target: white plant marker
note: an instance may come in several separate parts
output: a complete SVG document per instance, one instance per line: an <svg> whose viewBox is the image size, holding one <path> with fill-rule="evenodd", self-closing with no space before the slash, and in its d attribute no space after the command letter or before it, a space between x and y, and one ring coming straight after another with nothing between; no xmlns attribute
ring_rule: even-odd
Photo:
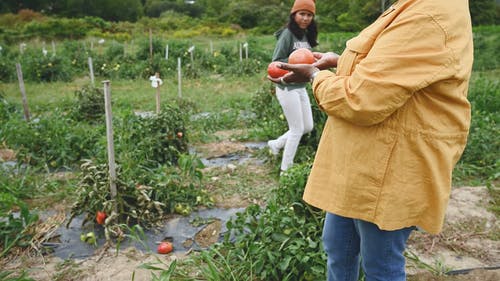
<svg viewBox="0 0 500 281"><path fill-rule="evenodd" d="M160 112L160 87L163 83L164 82L160 79L160 75L157 71L154 76L150 76L149 80L151 81L151 86L154 88L156 88L156 113L159 114Z"/></svg>
<svg viewBox="0 0 500 281"><path fill-rule="evenodd" d="M177 60L178 64L177 62L178 74L178 95L180 99L182 97L181 82L182 80L181 75L182 77L181 72L181 59L179 56Z"/></svg>
<svg viewBox="0 0 500 281"><path fill-rule="evenodd" d="M169 56L169 45L167 44L165 48L165 60L168 60Z"/></svg>
<svg viewBox="0 0 500 281"><path fill-rule="evenodd" d="M194 64L194 51L195 47L193 44L190 48L189 46L188 52L190 53L191 63L192 64Z"/></svg>
<svg viewBox="0 0 500 281"><path fill-rule="evenodd" d="M113 133L112 120L111 99L110 86L110 82L111 81L107 80L102 82L104 85L105 111L106 119L107 147L108 151L108 162L110 179L110 188L111 198L114 200L117 194L116 183L116 172L115 161Z"/></svg>
<svg viewBox="0 0 500 281"><path fill-rule="evenodd" d="M248 59L248 44L246 41L243 45L243 47L245 50L245 58Z"/></svg>
<svg viewBox="0 0 500 281"><path fill-rule="evenodd" d="M16 63L16 69L19 82L19 85L22 97L24 112L25 119L28 123L30 120L30 113L28 105L25 87L23 77L21 65L20 63Z"/></svg>

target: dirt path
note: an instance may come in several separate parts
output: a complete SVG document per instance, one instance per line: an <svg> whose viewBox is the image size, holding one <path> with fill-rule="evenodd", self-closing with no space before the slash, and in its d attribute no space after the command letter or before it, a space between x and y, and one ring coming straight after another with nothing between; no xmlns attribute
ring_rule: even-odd
<svg viewBox="0 0 500 281"><path fill-rule="evenodd" d="M488 211L490 196L486 187L454 187L447 213L445 227L442 234L434 236L419 232L412 234L409 244L408 271L410 281L438 280L442 281L463 280L500 281L500 269L492 270L476 270L463 274L451 276L436 276L449 270L480 268L500 265L500 247L499 236L500 224L494 215ZM19 256L8 261L3 261L2 267L6 270L25 269L33 279L42 281L67 280L84 280L93 281L116 280L151 280L153 271L139 268L142 264L151 263L165 269L174 259L183 259L188 253L176 252L166 256L140 252L132 247L118 252L114 249L101 248L94 256L81 260L64 260L51 256L44 256L31 252L31 255ZM277 185L277 179L269 167L255 159L248 159L244 163L230 164L206 168L204 174L210 179L207 188L217 199L218 207L244 207L251 203L263 203L269 190ZM204 157L215 158L230 154L235 154L248 152L248 147L241 143L227 140L212 144L200 145L196 148ZM216 229L207 229L197 237L206 240L207 245L217 240L213 237L219 235L220 226Z"/></svg>

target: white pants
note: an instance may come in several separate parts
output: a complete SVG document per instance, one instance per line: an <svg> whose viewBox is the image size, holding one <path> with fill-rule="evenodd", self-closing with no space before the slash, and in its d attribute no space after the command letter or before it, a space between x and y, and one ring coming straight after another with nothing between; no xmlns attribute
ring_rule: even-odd
<svg viewBox="0 0 500 281"><path fill-rule="evenodd" d="M289 130L275 140L279 148L284 148L281 166L281 170L287 170L292 164L302 135L312 131L313 127L313 120L311 106L307 92L305 88L289 89L286 87L283 89L276 87L276 95L288 124Z"/></svg>

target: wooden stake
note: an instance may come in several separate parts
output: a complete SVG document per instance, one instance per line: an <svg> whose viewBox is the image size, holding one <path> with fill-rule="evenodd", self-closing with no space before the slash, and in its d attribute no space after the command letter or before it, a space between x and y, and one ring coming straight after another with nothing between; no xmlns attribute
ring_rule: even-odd
<svg viewBox="0 0 500 281"><path fill-rule="evenodd" d="M181 59L182 58L178 57L178 61L177 65L178 71L178 95L180 99L182 97L181 84L182 79L181 78Z"/></svg>
<svg viewBox="0 0 500 281"><path fill-rule="evenodd" d="M242 60L242 45L243 44L239 43L239 57L240 63Z"/></svg>
<svg viewBox="0 0 500 281"><path fill-rule="evenodd" d="M149 39L150 55L150 59L152 62L153 58L153 51L152 36L152 31L153 30L149 29Z"/></svg>
<svg viewBox="0 0 500 281"><path fill-rule="evenodd" d="M110 80L105 80L107 81L103 81L104 87L105 108L106 122L107 143L109 172L110 188L111 198L114 200L117 194L116 181L116 174L115 161L114 146L113 133L112 120L111 101L110 84Z"/></svg>
<svg viewBox="0 0 500 281"><path fill-rule="evenodd" d="M52 56L56 56L56 50L55 43L56 42L52 41Z"/></svg>
<svg viewBox="0 0 500 281"><path fill-rule="evenodd" d="M19 82L19 85L22 96L23 107L24 109L24 116L26 121L29 122L30 120L30 113L27 101L27 98L25 88L22 71L21 65L20 63L16 63L16 69Z"/></svg>
<svg viewBox="0 0 500 281"><path fill-rule="evenodd" d="M160 86L160 81L157 82L156 93L156 113L159 114L160 114L160 90L161 84ZM160 79L160 75L157 71L155 75L157 79Z"/></svg>
<svg viewBox="0 0 500 281"><path fill-rule="evenodd" d="M88 57L88 63L90 75L91 83L93 87L95 85L94 80L94 75L92 59L91 57Z"/></svg>

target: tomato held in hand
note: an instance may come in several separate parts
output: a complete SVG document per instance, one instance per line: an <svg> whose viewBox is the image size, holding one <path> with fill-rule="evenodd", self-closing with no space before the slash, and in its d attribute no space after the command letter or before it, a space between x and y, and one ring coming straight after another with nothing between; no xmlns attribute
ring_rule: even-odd
<svg viewBox="0 0 500 281"><path fill-rule="evenodd" d="M281 63L282 62L276 61L272 61L268 66L267 72L270 77L275 78L281 77L288 73L288 71L280 68L277 65Z"/></svg>
<svg viewBox="0 0 500 281"><path fill-rule="evenodd" d="M96 222L101 225L103 225L105 222L106 217L107 217L105 212L99 211L97 211L96 218Z"/></svg>
<svg viewBox="0 0 500 281"><path fill-rule="evenodd" d="M157 252L160 254L167 254L173 251L173 247L172 243L163 241L158 245Z"/></svg>
<svg viewBox="0 0 500 281"><path fill-rule="evenodd" d="M288 59L288 63L293 64L311 64L315 62L315 59L313 53L309 49L305 48L299 48L291 53Z"/></svg>

